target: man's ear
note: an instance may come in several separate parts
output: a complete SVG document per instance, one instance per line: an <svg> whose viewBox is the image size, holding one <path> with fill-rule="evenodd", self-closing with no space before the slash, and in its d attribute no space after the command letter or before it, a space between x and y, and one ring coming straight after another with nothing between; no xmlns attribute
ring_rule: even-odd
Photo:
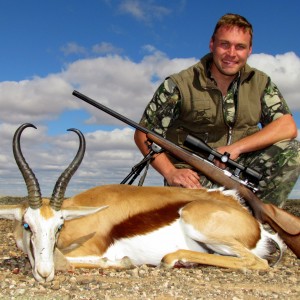
<svg viewBox="0 0 300 300"><path fill-rule="evenodd" d="M211 52L213 52L213 46L214 42L212 38L211 37L209 44L210 53Z"/></svg>
<svg viewBox="0 0 300 300"><path fill-rule="evenodd" d="M248 57L252 54L252 45L249 50Z"/></svg>

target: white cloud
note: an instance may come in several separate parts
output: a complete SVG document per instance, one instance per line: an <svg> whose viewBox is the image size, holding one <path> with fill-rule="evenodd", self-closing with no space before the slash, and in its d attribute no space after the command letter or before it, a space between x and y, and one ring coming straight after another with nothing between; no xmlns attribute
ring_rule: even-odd
<svg viewBox="0 0 300 300"><path fill-rule="evenodd" d="M119 54L123 51L121 50L123 49L115 47L113 44L106 42L102 42L99 44L97 44L92 47L92 52L98 54L105 54L112 53Z"/></svg>
<svg viewBox="0 0 300 300"><path fill-rule="evenodd" d="M126 58L116 55L112 56L100 57L93 59L80 60L71 64L62 75L63 78L77 88L80 92L85 93L90 97L100 101L103 104L136 121L140 119L142 113L146 105L157 87L158 83L163 80L166 76L188 66L197 60L191 59L175 59L171 60L159 51L146 55L140 63L136 63ZM95 108L87 106L83 106L93 113L93 117L89 121L89 123L100 123L104 121L113 124L121 124L120 122L100 112L95 112ZM157 82L152 81L154 75Z"/></svg>
<svg viewBox="0 0 300 300"><path fill-rule="evenodd" d="M70 42L69 43L62 47L61 46L61 50L66 56L69 55L74 54L78 54L83 55L81 54L86 54L87 52L86 48L77 44L78 43Z"/></svg>
<svg viewBox="0 0 300 300"><path fill-rule="evenodd" d="M78 148L78 137L73 132L66 132L65 123L58 117L67 110L75 128L79 128L84 125L71 117L75 109L83 108L90 113L89 123L99 125L121 125L121 122L72 96L72 91L75 89L98 101L112 109L137 122L159 83L168 75L191 65L196 62L196 58L177 58L171 59L153 47L148 45L143 49L148 52L140 62L133 62L128 58L117 55L78 60L66 66L62 72L55 74L50 74L44 78L36 77L29 80L17 82L0 82L0 102L1 108L0 115L1 119L0 128L1 141L0 148L0 194L13 193L17 195L26 195L25 185L12 155L11 145L14 132L19 125L25 122L32 122L37 126L37 130L30 128L25 130L21 140L22 148L25 156L40 182L42 193L46 196L50 196L56 180L67 165L73 158ZM86 155L81 166L71 181L67 191L68 196L96 185L120 182L142 158L133 141L133 129L124 127L123 129L91 130L85 134L87 145ZM298 96L299 92L299 57L292 53L287 53L282 55L274 56L259 54L250 56L249 63L266 71L279 86L287 100L292 110L299 110ZM54 136L48 134L47 121L54 120L55 125L60 127L59 134ZM151 170L151 177L147 180L148 184L162 184L162 177Z"/></svg>
<svg viewBox="0 0 300 300"><path fill-rule="evenodd" d="M19 122L17 123L27 122L29 119L31 122L52 119L65 108L75 107L74 103L68 100L70 98L70 91L72 91L72 87L68 82L61 78L59 74L55 75L50 75L45 78L36 77L31 80L16 82L0 82L0 91L1 99L0 97L1 108L0 115L2 122L14 123Z"/></svg>
<svg viewBox="0 0 300 300"><path fill-rule="evenodd" d="M120 4L119 9L120 13L128 14L132 16L136 19L140 21L144 21L148 22L153 19L160 19L165 16L170 14L172 10L164 6L154 4L153 1L146 0L142 1L136 0L125 0Z"/></svg>
<svg viewBox="0 0 300 300"><path fill-rule="evenodd" d="M300 110L299 92L300 74L300 58L293 52L289 52L287 53L273 56L268 54L254 54L250 56L249 61L250 65L259 69L265 72L270 76L272 80L279 88L290 107L295 110Z"/></svg>

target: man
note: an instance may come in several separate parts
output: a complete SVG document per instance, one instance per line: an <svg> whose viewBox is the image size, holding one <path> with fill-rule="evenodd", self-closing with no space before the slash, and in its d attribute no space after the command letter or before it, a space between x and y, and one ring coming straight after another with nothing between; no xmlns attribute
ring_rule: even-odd
<svg viewBox="0 0 300 300"><path fill-rule="evenodd" d="M160 86L146 108L140 124L167 138L178 145L182 146L186 136L190 134L203 139L220 153L230 153L230 158L261 173L264 177L259 183L259 190L257 194L264 202L270 202L282 207L299 176L300 154L299 142L295 139L297 135L297 126L286 103L277 87L266 74L247 65L247 59L252 51L252 25L243 17L236 14L226 14L218 21L209 44L210 53L205 56L197 63L189 68L167 78ZM164 178L168 185L189 188L213 187L213 183L193 170L183 162L178 161L164 153L157 155L152 165ZM146 135L139 131L135 131L135 142L144 155L149 152Z"/></svg>

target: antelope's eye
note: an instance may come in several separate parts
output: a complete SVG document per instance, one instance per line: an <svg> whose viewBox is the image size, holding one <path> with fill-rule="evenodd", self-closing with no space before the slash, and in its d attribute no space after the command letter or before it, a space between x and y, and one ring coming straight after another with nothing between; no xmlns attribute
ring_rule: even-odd
<svg viewBox="0 0 300 300"><path fill-rule="evenodd" d="M29 223L23 223L23 227L25 230L29 230L30 228L31 227L27 224Z"/></svg>
<svg viewBox="0 0 300 300"><path fill-rule="evenodd" d="M59 231L63 228L63 224L62 223L59 227L58 225L58 231Z"/></svg>

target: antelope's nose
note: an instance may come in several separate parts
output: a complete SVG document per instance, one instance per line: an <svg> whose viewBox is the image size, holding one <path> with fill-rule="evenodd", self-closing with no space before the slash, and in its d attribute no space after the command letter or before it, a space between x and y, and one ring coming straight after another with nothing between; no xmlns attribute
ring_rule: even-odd
<svg viewBox="0 0 300 300"><path fill-rule="evenodd" d="M37 270L38 274L47 281L49 281L49 279L48 278L54 274L54 265L48 262L43 262L45 263L41 263Z"/></svg>

